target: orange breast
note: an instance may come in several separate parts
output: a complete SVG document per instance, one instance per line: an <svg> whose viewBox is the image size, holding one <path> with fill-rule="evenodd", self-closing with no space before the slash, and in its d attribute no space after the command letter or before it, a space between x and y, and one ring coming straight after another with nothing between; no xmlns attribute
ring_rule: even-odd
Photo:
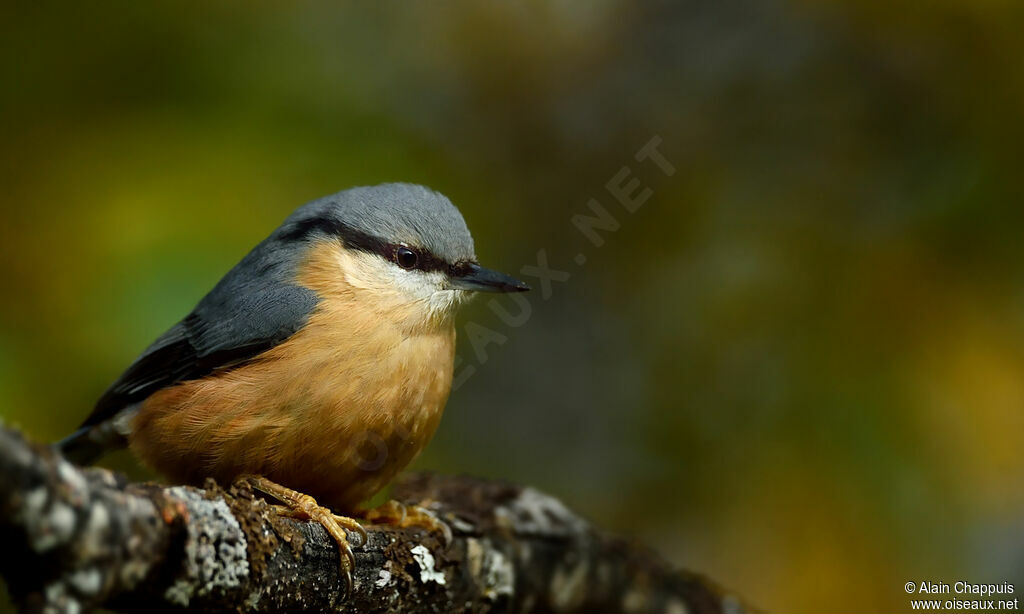
<svg viewBox="0 0 1024 614"><path fill-rule="evenodd" d="M348 288L336 270L337 256L327 252L305 269L301 282L321 294L321 302L305 327L283 343L243 366L158 391L144 402L135 418L130 438L132 449L148 464L177 482L200 483L209 476L224 484L243 474L259 474L290 488L315 496L323 504L349 511L381 489L424 448L437 427L450 390L456 334L450 320L423 322L415 307L395 301L379 301L357 289Z"/></svg>

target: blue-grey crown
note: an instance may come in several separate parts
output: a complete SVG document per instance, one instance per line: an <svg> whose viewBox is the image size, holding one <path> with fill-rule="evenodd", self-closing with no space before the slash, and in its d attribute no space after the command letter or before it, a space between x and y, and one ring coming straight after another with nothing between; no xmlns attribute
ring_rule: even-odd
<svg viewBox="0 0 1024 614"><path fill-rule="evenodd" d="M472 237L460 212L444 195L423 186L403 183L390 183L373 186L352 188L311 202L297 209L275 233L278 239L290 241L307 239L319 236L337 236L351 246L376 252L390 245L406 245L424 250L435 258L450 264L475 261L475 251Z"/></svg>

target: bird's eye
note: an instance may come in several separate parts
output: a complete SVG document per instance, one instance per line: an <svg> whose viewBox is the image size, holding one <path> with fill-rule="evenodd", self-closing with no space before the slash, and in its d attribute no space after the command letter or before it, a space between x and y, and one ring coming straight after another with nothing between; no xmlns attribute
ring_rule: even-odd
<svg viewBox="0 0 1024 614"><path fill-rule="evenodd" d="M418 263L419 259L418 253L406 247L399 247L395 253L395 262L404 269L414 269Z"/></svg>

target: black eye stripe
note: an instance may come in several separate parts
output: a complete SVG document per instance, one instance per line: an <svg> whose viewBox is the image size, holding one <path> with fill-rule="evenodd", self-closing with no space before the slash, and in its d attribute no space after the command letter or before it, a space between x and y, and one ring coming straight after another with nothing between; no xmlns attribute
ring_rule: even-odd
<svg viewBox="0 0 1024 614"><path fill-rule="evenodd" d="M451 264L448 269L448 273L451 277L456 278L464 276L470 273L472 269L473 262L467 261L461 261L456 263Z"/></svg>
<svg viewBox="0 0 1024 614"><path fill-rule="evenodd" d="M416 253L417 261L414 268L425 272L444 271L451 273L457 267L434 255L428 250L414 246L386 242L377 237L361 232L340 221L320 217L301 221L289 228L282 229L279 239L286 242L308 241L318 235L339 237L349 249L357 249L364 252L376 254L385 259L401 266L397 261L397 250L404 247Z"/></svg>
<svg viewBox="0 0 1024 614"><path fill-rule="evenodd" d="M383 254L386 258L404 268L418 270L426 272L441 271L446 271L450 268L447 262L442 259L437 257L427 250L406 245L396 244L388 244L388 254ZM404 255L403 250L410 252L415 255L415 262L410 266L405 266L409 261Z"/></svg>

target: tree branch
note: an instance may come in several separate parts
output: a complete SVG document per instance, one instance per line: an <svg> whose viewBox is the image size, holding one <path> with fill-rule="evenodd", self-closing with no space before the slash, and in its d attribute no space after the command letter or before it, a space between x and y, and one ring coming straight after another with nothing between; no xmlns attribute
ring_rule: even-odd
<svg viewBox="0 0 1024 614"><path fill-rule="evenodd" d="M336 547L319 524L277 518L262 499L243 489L223 490L211 482L203 489L130 483L105 469L80 469L63 460L49 447L27 443L17 432L0 427L0 570L18 607L25 612L82 612L101 606L118 611L265 612L281 611L402 612L599 612L736 613L744 611L739 602L696 575L672 571L653 553L597 531L555 499L529 488L462 477L417 474L395 489L395 498L408 503L432 500L431 508L452 527L456 540L445 550L437 537L419 530L369 526L369 543L354 547L356 558L353 592L346 596Z"/></svg>

